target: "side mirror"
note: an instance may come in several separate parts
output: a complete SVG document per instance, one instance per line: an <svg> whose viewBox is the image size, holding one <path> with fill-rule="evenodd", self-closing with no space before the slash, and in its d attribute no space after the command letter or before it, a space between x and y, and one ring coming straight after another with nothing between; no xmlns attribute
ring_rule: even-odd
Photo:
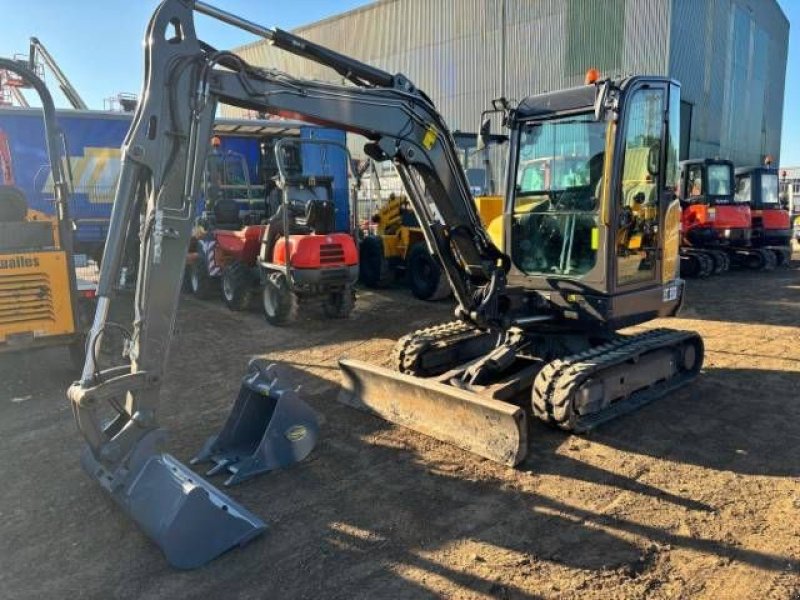
<svg viewBox="0 0 800 600"><path fill-rule="evenodd" d="M489 140L490 133L491 129L491 119L487 116L482 120L476 142L476 150L480 151L487 147Z"/></svg>
<svg viewBox="0 0 800 600"><path fill-rule="evenodd" d="M649 147L648 155L647 160L647 170L649 175L653 177L657 176L659 168L660 150L660 143L656 142Z"/></svg>

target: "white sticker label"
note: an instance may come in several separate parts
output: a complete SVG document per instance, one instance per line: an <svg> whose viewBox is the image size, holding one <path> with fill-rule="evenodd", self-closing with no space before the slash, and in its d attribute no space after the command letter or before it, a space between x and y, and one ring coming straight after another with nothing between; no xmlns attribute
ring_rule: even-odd
<svg viewBox="0 0 800 600"><path fill-rule="evenodd" d="M677 284L672 284L668 285L664 288L663 293L663 302L668 302L675 301L678 296L678 288Z"/></svg>

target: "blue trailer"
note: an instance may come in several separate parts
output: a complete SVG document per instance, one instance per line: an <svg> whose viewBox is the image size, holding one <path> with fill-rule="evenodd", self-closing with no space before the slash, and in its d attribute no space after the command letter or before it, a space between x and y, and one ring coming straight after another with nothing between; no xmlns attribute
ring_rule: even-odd
<svg viewBox="0 0 800 600"><path fill-rule="evenodd" d="M74 190L70 215L76 224L75 237L76 251L99 257L105 242L113 199L120 170L120 148L133 119L130 113L72 110L59 110L58 123L67 137ZM40 109L1 107L0 112L0 151L5 150L9 168L0 173L1 183L12 183L24 192L31 208L49 214L53 214L53 184L47 157ZM259 187L264 185L261 161L263 140L272 137L325 138L345 143L344 132L298 122L278 120L242 120L218 119L214 133L221 138L221 150L235 152L245 156L251 185ZM310 146L302 150L304 172L315 173L322 169L335 178L336 225L343 231L348 230L350 216L347 189L347 170L344 158L323 157L318 147ZM5 181L10 175L13 181ZM197 210L202 210L202 201Z"/></svg>

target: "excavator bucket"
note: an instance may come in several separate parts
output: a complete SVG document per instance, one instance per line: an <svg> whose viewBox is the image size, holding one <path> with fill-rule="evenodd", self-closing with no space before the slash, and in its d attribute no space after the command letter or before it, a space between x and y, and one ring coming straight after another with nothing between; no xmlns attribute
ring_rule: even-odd
<svg viewBox="0 0 800 600"><path fill-rule="evenodd" d="M250 363L231 413L219 434L209 438L200 452L191 460L192 464L209 461L216 464L206 475L212 476L223 471L231 473L224 485L230 486L265 472L288 466L305 458L314 448L319 432L319 424L313 409L300 399L295 390L280 389L276 365L254 359Z"/></svg>
<svg viewBox="0 0 800 600"><path fill-rule="evenodd" d="M104 487L122 508L160 548L171 565L182 570L200 567L228 550L245 544L265 530L267 526L262 520L193 472L172 456L155 450L165 436L164 430L155 430L141 440L129 462L129 467L111 476L96 459L88 447L84 450L81 460L84 469Z"/></svg>
<svg viewBox="0 0 800 600"><path fill-rule="evenodd" d="M356 360L343 359L338 362L343 374L343 385L337 400L350 406L375 413L386 420L456 446L502 464L514 466L523 460L527 452L527 422L525 413L521 408L437 381L424 379L404 374Z"/></svg>

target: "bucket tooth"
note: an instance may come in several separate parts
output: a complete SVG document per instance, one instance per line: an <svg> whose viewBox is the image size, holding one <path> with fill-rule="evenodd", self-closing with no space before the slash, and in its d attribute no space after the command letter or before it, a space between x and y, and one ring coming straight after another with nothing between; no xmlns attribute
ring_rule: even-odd
<svg viewBox="0 0 800 600"><path fill-rule="evenodd" d="M230 486L265 472L288 466L304 459L314 449L319 433L319 422L313 409L301 399L295 391L280 388L276 366L254 358L250 363L234 405L220 433L209 438L201 450L192 460L192 464L208 461L216 463L208 472L209 477L224 470L231 473L224 485Z"/></svg>
<svg viewBox="0 0 800 600"><path fill-rule="evenodd" d="M375 413L386 420L456 446L499 463L514 466L525 458L527 451L527 422L525 412L517 406L454 387L441 382L407 375L360 361L345 359L338 361L343 375L343 385L338 397L339 401L350 406Z"/></svg>
<svg viewBox="0 0 800 600"><path fill-rule="evenodd" d="M159 547L171 565L181 569L191 569L199 567L231 549L245 544L266 530L266 525L261 519L192 471L171 455L152 451L154 447L153 440L163 438L163 431L156 430L144 438L125 468L114 473L108 472L87 447L82 454L82 464L85 470L105 488L119 505Z"/></svg>

